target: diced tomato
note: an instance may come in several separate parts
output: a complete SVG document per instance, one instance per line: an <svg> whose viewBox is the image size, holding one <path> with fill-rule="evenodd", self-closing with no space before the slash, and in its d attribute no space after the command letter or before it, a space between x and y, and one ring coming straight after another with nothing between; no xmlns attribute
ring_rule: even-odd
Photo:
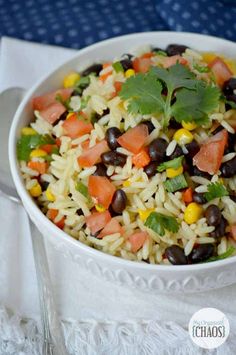
<svg viewBox="0 0 236 355"><path fill-rule="evenodd" d="M230 229L230 233L235 241L236 241L236 224L235 224L231 226Z"/></svg>
<svg viewBox="0 0 236 355"><path fill-rule="evenodd" d="M129 237L128 239L131 244L131 250L134 254L135 253L143 246L145 242L148 237L148 232L138 231L136 232L130 236Z"/></svg>
<svg viewBox="0 0 236 355"><path fill-rule="evenodd" d="M50 105L57 102L56 99L57 95L60 95L63 101L67 100L71 95L73 91L73 89L69 88L65 89L61 89L53 92L47 93L41 96L34 97L32 100L33 109L35 110L39 110L39 111L43 110L49 106Z"/></svg>
<svg viewBox="0 0 236 355"><path fill-rule="evenodd" d="M80 156L78 159L78 164L82 167L90 167L101 161L101 155L106 152L109 151L109 148L107 143L106 140L102 140L94 146L85 150L84 151Z"/></svg>
<svg viewBox="0 0 236 355"><path fill-rule="evenodd" d="M123 83L124 82L116 81L115 80L114 85L116 92L117 95L121 90Z"/></svg>
<svg viewBox="0 0 236 355"><path fill-rule="evenodd" d="M148 53L143 53L145 54L141 55L141 58L150 58L154 56L154 53L152 52L146 52Z"/></svg>
<svg viewBox="0 0 236 355"><path fill-rule="evenodd" d="M222 86L223 85L225 81L229 80L232 76L233 74L229 67L227 65L221 58L217 57L212 61L208 65L211 69L216 79L217 84L220 86Z"/></svg>
<svg viewBox="0 0 236 355"><path fill-rule="evenodd" d="M177 62L183 65L187 64L187 60L182 57L183 56L177 55L173 55L175 56L165 57L164 56L163 62L163 66L164 68L168 68L176 64Z"/></svg>
<svg viewBox="0 0 236 355"><path fill-rule="evenodd" d="M89 144L90 142L88 138L87 140L81 143L81 146L83 150L87 150L89 148Z"/></svg>
<svg viewBox="0 0 236 355"><path fill-rule="evenodd" d="M60 138L56 138L56 144L59 149L61 145L61 141Z"/></svg>
<svg viewBox="0 0 236 355"><path fill-rule="evenodd" d="M99 79L103 82L105 82L108 77L112 74L112 71L110 71L104 74L100 75Z"/></svg>
<svg viewBox="0 0 236 355"><path fill-rule="evenodd" d="M48 166L48 163L46 162L33 161L29 161L27 165L30 169L32 169L36 171L40 174L45 174L47 170Z"/></svg>
<svg viewBox="0 0 236 355"><path fill-rule="evenodd" d="M191 187L189 188L188 188L185 190L184 191L182 195L183 201L187 204L191 203L193 200L193 191Z"/></svg>
<svg viewBox="0 0 236 355"><path fill-rule="evenodd" d="M112 200L112 198L116 190L115 186L113 185L107 177L99 176L90 176L88 182L88 191L91 197L95 199L97 204L101 204L104 208L108 208Z"/></svg>
<svg viewBox="0 0 236 355"><path fill-rule="evenodd" d="M228 137L228 132L224 129L219 132L210 138L201 146L200 150L193 158L193 164L197 166L199 170L206 172L212 175L218 172L219 169L222 162L222 159L224 152L225 147L227 143Z"/></svg>
<svg viewBox="0 0 236 355"><path fill-rule="evenodd" d="M68 136L73 139L77 138L83 135L90 133L93 128L93 125L89 122L90 123L86 123L83 119L79 119L77 115L78 114L73 114L63 122L62 126L64 130L66 136Z"/></svg>
<svg viewBox="0 0 236 355"><path fill-rule="evenodd" d="M133 60L133 67L135 71L135 72L140 73L146 73L150 68L151 64L151 60L150 58L146 58L138 57Z"/></svg>
<svg viewBox="0 0 236 355"><path fill-rule="evenodd" d="M54 149L58 148L56 144L47 144L40 146L41 147L39 148L43 150L49 154L51 154L53 150Z"/></svg>
<svg viewBox="0 0 236 355"><path fill-rule="evenodd" d="M66 108L59 102L57 102L50 105L46 108L41 111L40 112L40 116L45 119L45 120L51 124L55 123L66 110Z"/></svg>
<svg viewBox="0 0 236 355"><path fill-rule="evenodd" d="M65 217L63 216L58 222L54 222L54 221L58 214L58 210L56 209L49 209L47 213L48 218L55 224L58 228L63 229L65 224Z"/></svg>
<svg viewBox="0 0 236 355"><path fill-rule="evenodd" d="M121 225L120 224L117 220L118 219L112 218L104 228L99 234L97 237L98 238L102 238L107 235L110 235L116 233L121 233L122 229Z"/></svg>
<svg viewBox="0 0 236 355"><path fill-rule="evenodd" d="M122 135L117 139L118 143L124 148L130 151L135 154L136 154L141 150L145 143L146 139L149 135L147 126L143 124L142 124L130 129Z"/></svg>
<svg viewBox="0 0 236 355"><path fill-rule="evenodd" d="M142 168L149 164L151 160L149 155L147 151L147 149L143 148L139 153L135 154L132 158L132 162L134 166L138 168Z"/></svg>
<svg viewBox="0 0 236 355"><path fill-rule="evenodd" d="M112 62L106 62L108 63L103 63L102 67L104 68L102 69L105 69L112 65Z"/></svg>
<svg viewBox="0 0 236 355"><path fill-rule="evenodd" d="M103 212L95 212L90 215L85 217L85 221L87 226L90 230L92 234L94 234L101 230L108 224L111 219L111 216L108 210Z"/></svg>

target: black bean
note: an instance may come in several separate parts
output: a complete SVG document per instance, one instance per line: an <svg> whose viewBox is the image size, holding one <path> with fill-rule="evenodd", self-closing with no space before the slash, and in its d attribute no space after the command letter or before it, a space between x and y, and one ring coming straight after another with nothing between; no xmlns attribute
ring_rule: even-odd
<svg viewBox="0 0 236 355"><path fill-rule="evenodd" d="M225 232L227 224L227 223L226 219L222 216L220 224L216 226L214 231L210 233L209 234L210 237L217 238L217 239L221 238L225 236Z"/></svg>
<svg viewBox="0 0 236 355"><path fill-rule="evenodd" d="M129 69L133 69L133 64L132 60L128 59L122 59L120 62L124 70L125 71Z"/></svg>
<svg viewBox="0 0 236 355"><path fill-rule="evenodd" d="M167 55L169 56L180 55L185 52L185 51L188 47L184 45L175 44L171 44L167 46L166 51Z"/></svg>
<svg viewBox="0 0 236 355"><path fill-rule="evenodd" d="M158 47L154 47L153 49L152 47L152 52L159 52L157 51L166 52L164 50Z"/></svg>
<svg viewBox="0 0 236 355"><path fill-rule="evenodd" d="M90 120L92 124L96 123L98 120L107 114L109 114L110 111L108 107L106 110L104 110L102 114L98 114L97 112L93 112L90 117Z"/></svg>
<svg viewBox="0 0 236 355"><path fill-rule="evenodd" d="M222 90L225 95L233 94L233 92L236 88L236 78L231 78L225 82L224 83Z"/></svg>
<svg viewBox="0 0 236 355"><path fill-rule="evenodd" d="M218 206L212 204L208 206L205 212L205 216L207 221L207 224L211 226L216 226L220 224L222 215L221 216L221 212Z"/></svg>
<svg viewBox="0 0 236 355"><path fill-rule="evenodd" d="M126 193L121 189L118 189L114 194L112 200L111 206L113 211L118 214L121 214L126 207L127 199Z"/></svg>
<svg viewBox="0 0 236 355"><path fill-rule="evenodd" d="M91 237L97 238L99 234L101 231L101 230L98 231L93 234L90 234Z"/></svg>
<svg viewBox="0 0 236 355"><path fill-rule="evenodd" d="M171 118L169 122L169 126L168 127L172 129L177 129L175 130L182 128L182 125L173 118Z"/></svg>
<svg viewBox="0 0 236 355"><path fill-rule="evenodd" d="M94 73L98 76L100 71L104 68L103 67L102 64L96 63L94 64L93 64L84 70L81 74L81 76L87 76L93 73Z"/></svg>
<svg viewBox="0 0 236 355"><path fill-rule="evenodd" d="M234 93L226 95L226 100L229 101L236 103L236 95Z"/></svg>
<svg viewBox="0 0 236 355"><path fill-rule="evenodd" d="M147 175L149 178L153 176L157 173L157 168L159 164L160 163L155 162L151 162L151 163L147 165L144 169L144 171Z"/></svg>
<svg viewBox="0 0 236 355"><path fill-rule="evenodd" d="M47 190L48 186L49 186L49 182L45 181L41 181L41 178L40 180L40 184L41 186L43 191Z"/></svg>
<svg viewBox="0 0 236 355"><path fill-rule="evenodd" d="M235 202L236 204L236 195L232 194L229 195L231 196L229 196L231 200Z"/></svg>
<svg viewBox="0 0 236 355"><path fill-rule="evenodd" d="M188 151L187 155L191 158L192 158L197 154L200 149L200 147L198 143L194 140L190 143L186 144L186 146L185 146Z"/></svg>
<svg viewBox="0 0 236 355"><path fill-rule="evenodd" d="M227 154L235 151L236 137L236 135L231 133L228 133L228 141L225 149L224 154Z"/></svg>
<svg viewBox="0 0 236 355"><path fill-rule="evenodd" d="M117 143L117 138L121 136L122 134L120 130L116 127L111 127L107 129L106 134L106 138L108 145L112 151L113 150L114 150L120 146L118 142Z"/></svg>
<svg viewBox="0 0 236 355"><path fill-rule="evenodd" d="M162 162L164 160L166 153L166 149L168 145L168 144L165 140L161 138L156 138L149 146L149 154L152 161Z"/></svg>
<svg viewBox="0 0 236 355"><path fill-rule="evenodd" d="M207 179L211 179L211 176L207 173L200 170L195 166L194 166L192 170L192 175L197 176L203 177Z"/></svg>
<svg viewBox="0 0 236 355"><path fill-rule="evenodd" d="M182 148L178 145L176 145L176 147L172 154L169 156L170 161L171 160L183 155L183 153Z"/></svg>
<svg viewBox="0 0 236 355"><path fill-rule="evenodd" d="M204 198L204 193L202 193L194 192L193 195L193 201L199 204L205 204L207 201L205 197Z"/></svg>
<svg viewBox="0 0 236 355"><path fill-rule="evenodd" d="M148 133L150 134L155 128L155 127L151 121L146 121L142 122L142 124L146 125L148 129Z"/></svg>
<svg viewBox="0 0 236 355"><path fill-rule="evenodd" d="M222 174L222 177L229 178L234 176L235 174L236 176L236 157L234 157L234 158L222 164L220 169Z"/></svg>
<svg viewBox="0 0 236 355"><path fill-rule="evenodd" d="M108 151L110 152L103 153L101 156L102 162L105 164L116 166L120 166L122 167L124 166L126 162L127 156L121 153L114 151Z"/></svg>
<svg viewBox="0 0 236 355"><path fill-rule="evenodd" d="M129 59L131 59L135 56L133 55L128 53L124 53L122 56L122 58L125 57Z"/></svg>
<svg viewBox="0 0 236 355"><path fill-rule="evenodd" d="M103 163L99 163L97 164L96 165L96 169L94 173L92 174L95 176L107 176L107 168Z"/></svg>
<svg viewBox="0 0 236 355"><path fill-rule="evenodd" d="M213 256L214 250L214 245L209 243L207 244L200 244L194 247L190 255L189 256L189 260L193 263L199 263L204 261L208 259L212 256Z"/></svg>
<svg viewBox="0 0 236 355"><path fill-rule="evenodd" d="M176 265L184 265L188 263L187 257L185 256L183 248L182 248L177 245L173 245L171 246L166 248L165 251L165 255L171 264Z"/></svg>

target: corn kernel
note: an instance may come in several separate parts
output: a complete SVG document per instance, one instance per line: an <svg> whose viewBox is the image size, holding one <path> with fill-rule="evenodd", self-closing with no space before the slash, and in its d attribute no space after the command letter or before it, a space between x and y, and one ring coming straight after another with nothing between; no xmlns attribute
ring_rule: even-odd
<svg viewBox="0 0 236 355"><path fill-rule="evenodd" d="M41 149L36 149L32 150L30 154L30 158L43 157L47 155L47 152Z"/></svg>
<svg viewBox="0 0 236 355"><path fill-rule="evenodd" d="M99 204L96 204L95 207L98 212L103 212L107 210L101 205Z"/></svg>
<svg viewBox="0 0 236 355"><path fill-rule="evenodd" d="M139 209L138 211L140 219L143 221L145 221L149 216L155 209L153 208L149 208L151 209L143 210Z"/></svg>
<svg viewBox="0 0 236 355"><path fill-rule="evenodd" d="M78 81L80 79L80 75L79 74L75 72L71 72L71 73L64 77L63 84L64 88L69 88L74 86L77 80Z"/></svg>
<svg viewBox="0 0 236 355"><path fill-rule="evenodd" d="M190 131L194 130L197 126L196 123L192 122L188 122L182 121L182 125L184 129L185 127L185 129Z"/></svg>
<svg viewBox="0 0 236 355"><path fill-rule="evenodd" d="M133 69L129 69L125 71L125 77L128 78L135 75L135 71Z"/></svg>
<svg viewBox="0 0 236 355"><path fill-rule="evenodd" d="M200 219L201 216L203 211L202 207L198 204L194 202L191 202L186 208L184 212L184 219L187 224L192 224L196 222Z"/></svg>
<svg viewBox="0 0 236 355"><path fill-rule="evenodd" d="M212 62L216 57L216 54L211 52L204 52L203 54L202 52L202 57L205 62L208 63Z"/></svg>
<svg viewBox="0 0 236 355"><path fill-rule="evenodd" d="M192 142L193 138L193 136L191 132L184 128L178 129L175 133L173 138L181 145L184 145L189 143Z"/></svg>
<svg viewBox="0 0 236 355"><path fill-rule="evenodd" d="M42 193L42 189L39 183L36 184L36 185L32 187L29 191L31 196L34 197L39 197Z"/></svg>
<svg viewBox="0 0 236 355"><path fill-rule="evenodd" d="M29 127L23 127L21 131L21 134L24 135L34 135L38 133L33 129L34 128Z"/></svg>
<svg viewBox="0 0 236 355"><path fill-rule="evenodd" d="M130 180L127 180L123 182L123 186L126 187L130 187L131 185L131 184Z"/></svg>
<svg viewBox="0 0 236 355"><path fill-rule="evenodd" d="M55 201L55 197L52 193L50 188L49 186L45 192L46 197L48 201L53 202Z"/></svg>
<svg viewBox="0 0 236 355"><path fill-rule="evenodd" d="M69 112L66 117L66 119L68 119L76 113L72 112Z"/></svg>
<svg viewBox="0 0 236 355"><path fill-rule="evenodd" d="M168 178L173 178L183 173L183 166L178 167L180 168L175 169L171 168L167 168L166 170L166 174Z"/></svg>

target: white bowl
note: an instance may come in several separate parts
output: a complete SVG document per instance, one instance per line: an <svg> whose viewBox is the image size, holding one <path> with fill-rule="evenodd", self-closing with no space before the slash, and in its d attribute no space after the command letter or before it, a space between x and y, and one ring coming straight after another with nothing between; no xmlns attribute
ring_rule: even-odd
<svg viewBox="0 0 236 355"><path fill-rule="evenodd" d="M19 168L16 155L16 144L21 128L29 123L32 119L32 109L30 103L32 97L58 88L61 84L63 77L70 71L76 69L80 70L99 60L110 60L124 53L128 53L131 48L147 44L164 48L171 43L177 43L186 45L194 49L205 51L214 51L225 54L231 57L236 57L236 43L208 36L189 33L161 32L148 32L123 36L101 42L79 51L73 58L38 82L28 93L20 105L15 115L10 132L9 143L9 155L11 170L15 185L19 195L30 217L45 237L52 243L53 247L61 252L61 256L69 258L83 267L88 269L98 276L127 287L137 288L144 291L153 292L194 292L223 287L236 282L236 257L210 263L191 265L175 266L153 265L129 261L109 255L89 247L74 239L58 228L42 213L26 190Z"/></svg>

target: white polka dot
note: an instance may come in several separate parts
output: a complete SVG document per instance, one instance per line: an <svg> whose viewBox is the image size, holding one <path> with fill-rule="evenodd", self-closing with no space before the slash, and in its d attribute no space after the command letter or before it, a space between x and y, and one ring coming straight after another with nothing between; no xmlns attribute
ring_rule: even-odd
<svg viewBox="0 0 236 355"><path fill-rule="evenodd" d="M59 34L55 35L54 38L55 42L59 44L60 43L62 43L63 39L63 35Z"/></svg>
<svg viewBox="0 0 236 355"><path fill-rule="evenodd" d="M77 30L73 29L72 29L68 31L68 35L71 37L79 36L78 35L78 34Z"/></svg>
<svg viewBox="0 0 236 355"><path fill-rule="evenodd" d="M211 6L209 6L207 7L208 11L212 14L215 14L216 12L216 11L215 7Z"/></svg>
<svg viewBox="0 0 236 355"><path fill-rule="evenodd" d="M169 19L168 17L168 22L169 26L173 26L175 22L175 21L171 16Z"/></svg>
<svg viewBox="0 0 236 355"><path fill-rule="evenodd" d="M219 19L216 19L216 23L221 26L225 25L224 24L224 22L221 18L217 18Z"/></svg>
<svg viewBox="0 0 236 355"><path fill-rule="evenodd" d="M33 34L31 32L27 32L23 34L24 39L28 40L32 40L33 38Z"/></svg>
<svg viewBox="0 0 236 355"><path fill-rule="evenodd" d="M178 12L180 9L180 4L176 3L175 3L172 8L174 11Z"/></svg>
<svg viewBox="0 0 236 355"><path fill-rule="evenodd" d="M184 13L183 11L182 18L187 19L188 19L192 16L191 15L189 12L185 11Z"/></svg>
<svg viewBox="0 0 236 355"><path fill-rule="evenodd" d="M233 35L232 31L228 29L227 31L226 29L226 32L227 36L232 37L233 37Z"/></svg>
<svg viewBox="0 0 236 355"><path fill-rule="evenodd" d="M223 16L227 19L230 20L232 17L230 13L228 12L224 12Z"/></svg>
<svg viewBox="0 0 236 355"><path fill-rule="evenodd" d="M171 3L172 0L164 0L164 3L167 4Z"/></svg>
<svg viewBox="0 0 236 355"><path fill-rule="evenodd" d="M183 26L181 24L177 24L176 26L176 30L179 31L183 31Z"/></svg>
<svg viewBox="0 0 236 355"><path fill-rule="evenodd" d="M197 21L195 20L191 22L193 27L196 28L200 27L200 23Z"/></svg>
<svg viewBox="0 0 236 355"><path fill-rule="evenodd" d="M211 22L210 27L214 32L216 29L216 25L213 23L212 24Z"/></svg>
<svg viewBox="0 0 236 355"><path fill-rule="evenodd" d="M93 43L94 42L94 38L91 36L87 37L85 39L85 44L88 45Z"/></svg>
<svg viewBox="0 0 236 355"><path fill-rule="evenodd" d="M200 18L203 20L208 20L208 17L206 13L200 13Z"/></svg>
<svg viewBox="0 0 236 355"><path fill-rule="evenodd" d="M194 1L194 2L191 3L192 8L196 10L199 8L199 4L198 3Z"/></svg>
<svg viewBox="0 0 236 355"><path fill-rule="evenodd" d="M108 35L106 31L98 31L98 35L100 39L104 39L108 37Z"/></svg>

